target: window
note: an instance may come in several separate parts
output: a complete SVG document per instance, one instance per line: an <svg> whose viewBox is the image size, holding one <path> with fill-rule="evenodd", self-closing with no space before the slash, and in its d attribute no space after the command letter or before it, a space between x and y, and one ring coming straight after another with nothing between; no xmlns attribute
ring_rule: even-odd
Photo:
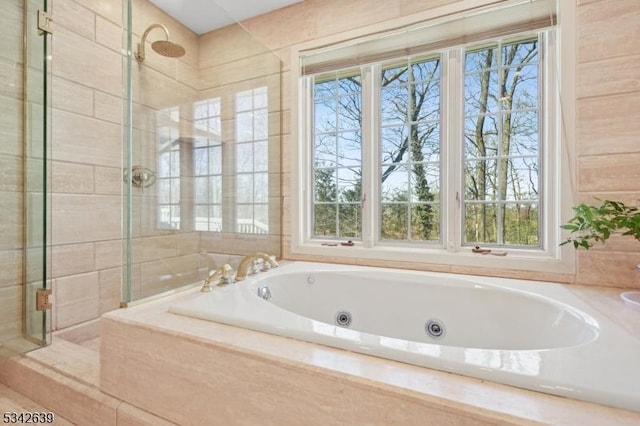
<svg viewBox="0 0 640 426"><path fill-rule="evenodd" d="M440 57L436 56L425 59L408 58L401 63L383 66L380 79L380 161L379 176L381 209L380 230L382 240L428 241L440 241L439 195L440 179Z"/></svg>
<svg viewBox="0 0 640 426"><path fill-rule="evenodd" d="M326 237L359 238L361 234L361 165L362 161L361 154L362 135L361 131L362 113L362 94L360 76L332 74L316 80L314 104L315 116L314 137L315 141L313 165L314 169L314 235Z"/></svg>
<svg viewBox="0 0 640 426"><path fill-rule="evenodd" d="M196 135L193 148L194 164L194 198L195 230L221 232L222 228L222 148L221 125L221 98L212 98L194 104L194 126Z"/></svg>
<svg viewBox="0 0 640 426"><path fill-rule="evenodd" d="M539 126L540 108L540 83L539 40L536 36L507 43L495 43L481 48L469 49L465 52L464 95L464 142L464 244L488 244L526 246L539 246L542 223L539 219L540 191L540 150L541 144Z"/></svg>
<svg viewBox="0 0 640 426"><path fill-rule="evenodd" d="M354 240L355 246L343 254L358 258L419 261L426 258L430 263L524 267L521 259L529 259L534 270L563 270L557 246L561 179L568 175L559 167L565 130L561 131L559 82L563 78L557 31L557 9L562 7L554 0L537 0L533 2L506 1L455 15L448 10L465 5L443 7L443 16L426 23L350 41L333 48L317 41L318 48L301 49L298 90L300 143L294 153L294 213L292 253L328 255L333 240ZM478 256L470 250L477 245L508 251L509 257Z"/></svg>
<svg viewBox="0 0 640 426"><path fill-rule="evenodd" d="M268 100L266 86L236 93L235 98L236 144L236 232L246 234L268 234L268 221Z"/></svg>

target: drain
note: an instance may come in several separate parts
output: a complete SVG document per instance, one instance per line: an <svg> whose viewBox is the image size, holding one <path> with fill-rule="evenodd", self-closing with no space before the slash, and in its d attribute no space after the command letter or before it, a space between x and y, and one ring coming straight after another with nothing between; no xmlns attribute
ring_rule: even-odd
<svg viewBox="0 0 640 426"><path fill-rule="evenodd" d="M259 287L257 291L259 297L265 300L269 300L271 298L271 294L270 289L266 286L261 286L263 287Z"/></svg>
<svg viewBox="0 0 640 426"><path fill-rule="evenodd" d="M336 324L343 327L347 327L351 324L352 318L351 314L347 311L339 311L336 315Z"/></svg>
<svg viewBox="0 0 640 426"><path fill-rule="evenodd" d="M445 327L443 323L438 320L432 319L427 322L425 326L425 330L430 337L436 338L440 338L444 336L445 332Z"/></svg>

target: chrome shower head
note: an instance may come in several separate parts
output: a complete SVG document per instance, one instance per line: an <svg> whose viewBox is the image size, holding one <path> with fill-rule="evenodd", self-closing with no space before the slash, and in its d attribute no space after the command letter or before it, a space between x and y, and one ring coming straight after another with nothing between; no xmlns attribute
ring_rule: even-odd
<svg viewBox="0 0 640 426"><path fill-rule="evenodd" d="M151 24L145 31L135 53L135 58L140 62L144 61L145 57L145 45L146 39L151 30L155 28L161 28L165 34L166 40L157 41L152 43L153 50L163 56L174 58L183 56L185 53L185 49L179 44L169 41L169 32L167 28L160 24Z"/></svg>

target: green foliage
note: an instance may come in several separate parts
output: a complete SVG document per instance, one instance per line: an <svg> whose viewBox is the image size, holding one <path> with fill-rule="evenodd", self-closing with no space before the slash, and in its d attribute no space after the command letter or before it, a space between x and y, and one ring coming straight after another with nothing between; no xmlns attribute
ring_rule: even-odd
<svg viewBox="0 0 640 426"><path fill-rule="evenodd" d="M592 241L598 241L603 243L613 234L629 235L640 241L640 212L637 207L628 206L623 203L609 200L604 200L600 206L591 206L584 204L580 204L572 208L576 214L568 223L561 225L561 228L567 230L576 235L570 237L560 245L572 243L575 249L582 248L588 249L593 246Z"/></svg>

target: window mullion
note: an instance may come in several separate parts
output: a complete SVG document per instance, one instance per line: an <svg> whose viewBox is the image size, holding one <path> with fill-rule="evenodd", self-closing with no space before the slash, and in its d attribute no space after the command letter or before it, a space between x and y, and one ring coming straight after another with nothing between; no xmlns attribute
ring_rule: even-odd
<svg viewBox="0 0 640 426"><path fill-rule="evenodd" d="M379 220L379 155L380 133L379 129L380 123L380 80L381 66L377 64L362 67L362 147L362 227L362 242L367 247L373 247L378 242L380 225Z"/></svg>
<svg viewBox="0 0 640 426"><path fill-rule="evenodd" d="M464 76L463 49L454 49L442 55L443 60L442 127L442 196L442 240L448 252L456 252L460 250L462 243L462 225L464 218L464 190L462 177L464 173L464 124L463 120L464 112L464 100L463 81Z"/></svg>

